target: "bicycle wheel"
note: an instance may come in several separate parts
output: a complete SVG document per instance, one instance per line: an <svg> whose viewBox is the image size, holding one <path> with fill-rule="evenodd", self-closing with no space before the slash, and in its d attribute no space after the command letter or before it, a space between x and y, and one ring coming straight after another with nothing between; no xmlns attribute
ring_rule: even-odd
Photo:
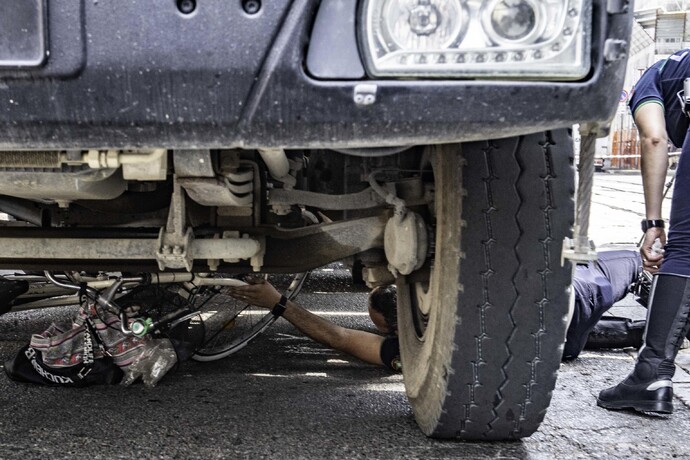
<svg viewBox="0 0 690 460"><path fill-rule="evenodd" d="M189 322L189 335L193 337L203 337L201 344L192 356L195 361L206 362L215 361L226 357L240 350L272 324L276 319L270 311L241 302L225 293L225 288L220 288L216 292L204 298L203 293L196 301L198 305L198 314L191 318ZM268 280L290 300L294 299L299 293L310 272L293 275L271 275Z"/></svg>

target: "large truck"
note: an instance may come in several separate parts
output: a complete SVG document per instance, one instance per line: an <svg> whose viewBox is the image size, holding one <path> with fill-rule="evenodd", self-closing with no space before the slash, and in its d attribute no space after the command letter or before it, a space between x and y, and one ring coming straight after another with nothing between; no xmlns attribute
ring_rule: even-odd
<svg viewBox="0 0 690 460"><path fill-rule="evenodd" d="M614 114L623 83L633 8L626 0L21 0L0 0L0 210L13 218L0 227L0 267L31 270L296 273L341 260L360 267L369 284L396 282L403 376L407 395L421 430L431 437L503 441L528 436L537 429L549 405L561 357L569 306L570 262L561 260L564 239L572 236L574 217L573 124L604 127Z"/></svg>

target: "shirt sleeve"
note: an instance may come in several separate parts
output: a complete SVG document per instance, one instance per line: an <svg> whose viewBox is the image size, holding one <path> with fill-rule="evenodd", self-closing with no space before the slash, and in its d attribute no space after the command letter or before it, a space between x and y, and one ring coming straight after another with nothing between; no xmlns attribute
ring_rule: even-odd
<svg viewBox="0 0 690 460"><path fill-rule="evenodd" d="M394 371L399 372L403 371L400 359L400 351L399 340L397 336L391 336L384 339L384 340L381 346L380 354L381 360L386 367Z"/></svg>

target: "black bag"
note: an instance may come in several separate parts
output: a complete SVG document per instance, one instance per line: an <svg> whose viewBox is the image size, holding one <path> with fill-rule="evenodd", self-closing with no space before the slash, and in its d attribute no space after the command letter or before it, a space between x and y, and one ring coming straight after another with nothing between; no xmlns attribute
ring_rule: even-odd
<svg viewBox="0 0 690 460"><path fill-rule="evenodd" d="M99 349L94 350L93 345L94 340L99 341L98 336L94 334L92 327L87 322L83 324L74 324L71 329L64 331L54 324L42 334L33 334L30 343L22 348L15 357L5 363L5 370L8 376L15 381L45 385L81 387L96 384L117 384L122 380L124 373L112 358Z"/></svg>
<svg viewBox="0 0 690 460"><path fill-rule="evenodd" d="M105 356L95 360L90 364L80 363L72 366L62 367L52 367L45 364L42 357L42 352L34 349L30 345L26 345L18 352L16 356L5 363L5 370L8 376L13 380L21 382L57 386L65 386L80 387L97 384L116 384L120 382L123 376L122 370L114 364L112 358Z"/></svg>

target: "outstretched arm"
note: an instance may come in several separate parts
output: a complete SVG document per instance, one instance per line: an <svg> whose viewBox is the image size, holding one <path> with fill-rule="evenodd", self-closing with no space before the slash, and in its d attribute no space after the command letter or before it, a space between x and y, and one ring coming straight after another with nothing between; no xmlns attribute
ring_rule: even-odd
<svg viewBox="0 0 690 460"><path fill-rule="evenodd" d="M303 333L312 339L322 344L355 357L369 363L382 365L380 351L384 338L376 334L342 327L308 311L293 301L288 301L283 317L296 327ZM236 287L230 287L229 294L242 301L261 307L270 309L279 302L281 296L270 283L264 280L255 280L252 284Z"/></svg>
<svg viewBox="0 0 690 460"><path fill-rule="evenodd" d="M639 131L641 143L641 164L645 203L646 219L654 220L662 218L663 189L668 167L668 140L666 129L663 106L656 103L647 103L638 108L634 116L636 125ZM666 243L666 235L664 229L654 227L647 230L640 251L642 256L644 269L653 273L657 271L664 255L653 252L652 246L657 238L661 241L662 245Z"/></svg>

